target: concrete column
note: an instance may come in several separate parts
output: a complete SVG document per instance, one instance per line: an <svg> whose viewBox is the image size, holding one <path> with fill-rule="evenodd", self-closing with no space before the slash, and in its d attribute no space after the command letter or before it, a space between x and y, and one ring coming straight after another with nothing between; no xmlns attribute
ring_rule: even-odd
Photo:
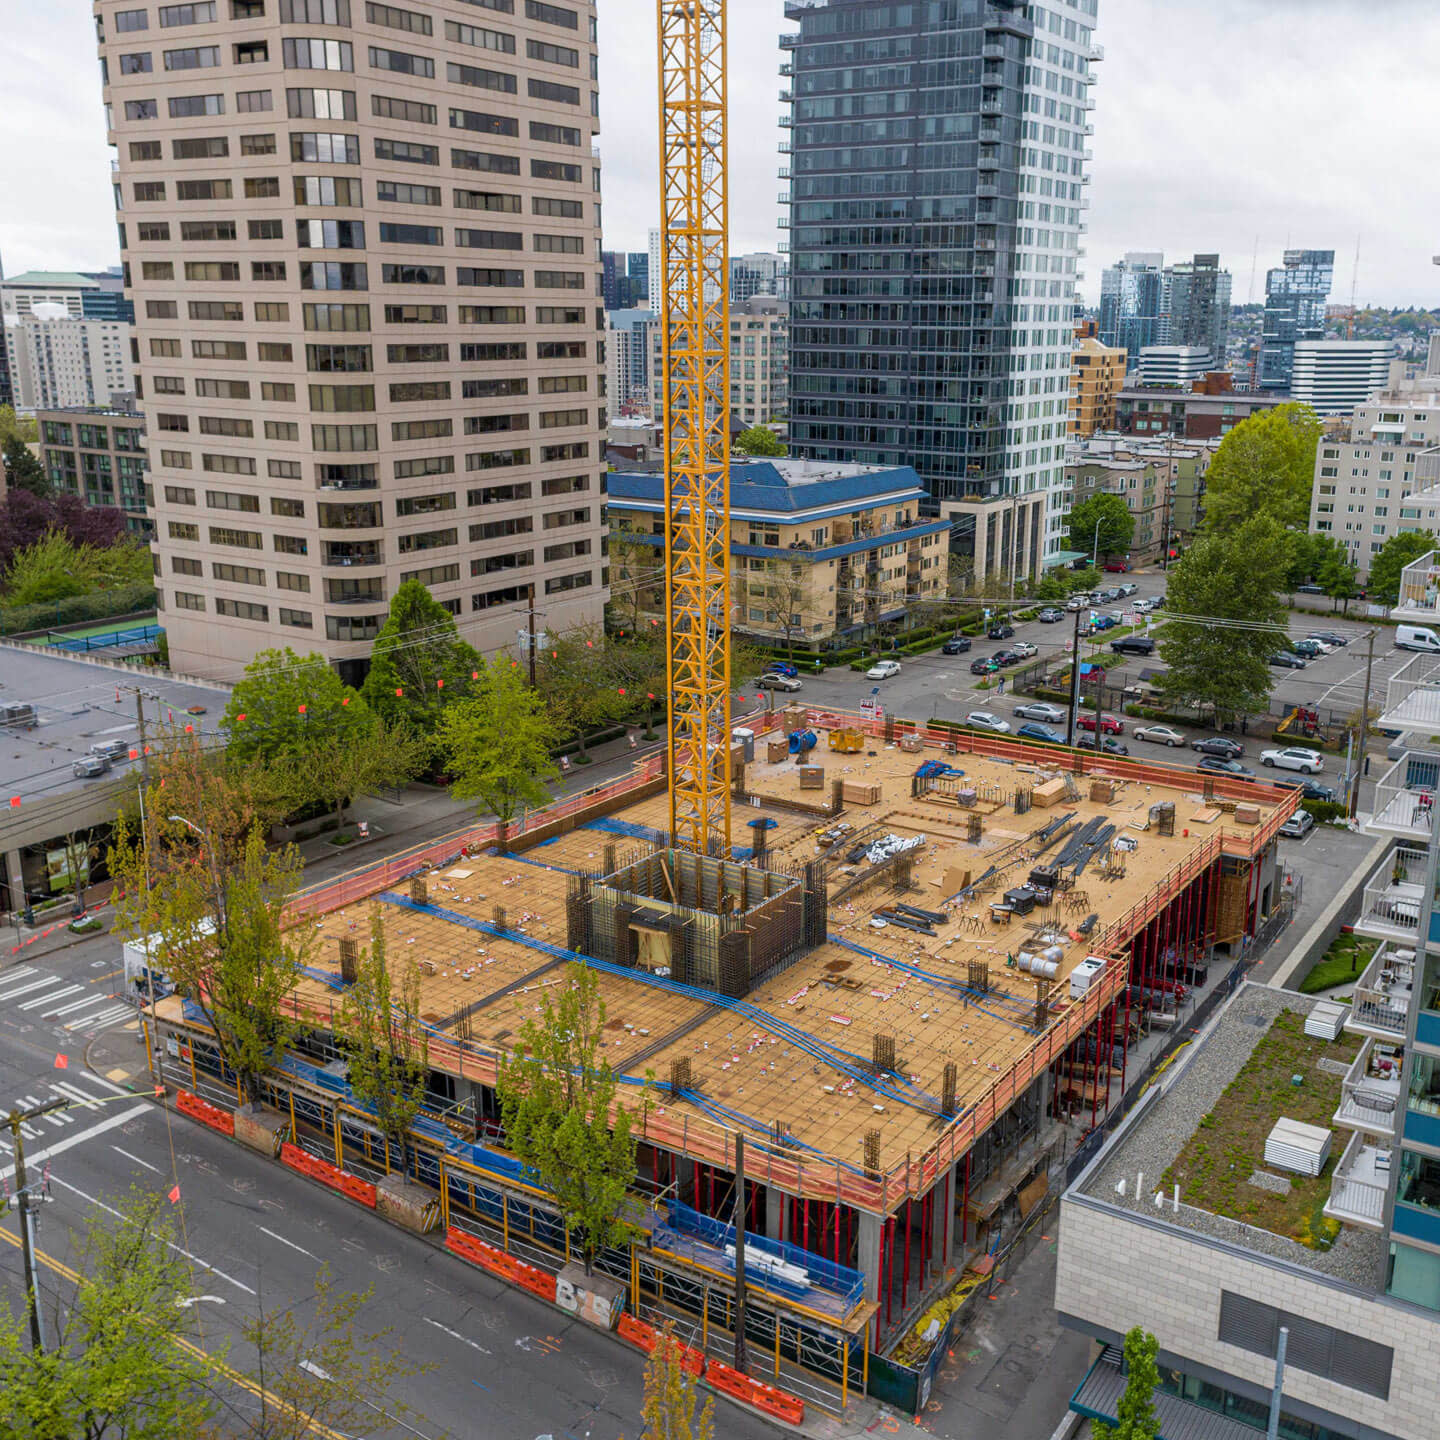
<svg viewBox="0 0 1440 1440"><path fill-rule="evenodd" d="M769 1238L777 1240L783 1239L782 1229L786 1197L784 1193L772 1186L765 1186L765 1213L764 1234Z"/></svg>
<svg viewBox="0 0 1440 1440"><path fill-rule="evenodd" d="M687 1157L677 1156L675 1160L676 1172L675 1187L673 1193L675 1197L692 1206L698 1197L695 1193L695 1162ZM688 1192L689 1200L682 1199Z"/></svg>
<svg viewBox="0 0 1440 1440"><path fill-rule="evenodd" d="M865 1298L871 1302L880 1299L880 1272L881 1242L883 1223L881 1216L857 1210L858 1226L858 1242L857 1259L858 1267L865 1277Z"/></svg>
<svg viewBox="0 0 1440 1440"><path fill-rule="evenodd" d="M934 1190L934 1213L932 1217L931 1264L941 1275L950 1263L950 1257L954 1210L954 1182L955 1168L952 1164L936 1183Z"/></svg>
<svg viewBox="0 0 1440 1440"><path fill-rule="evenodd" d="M5 853L4 860L7 873L9 899L11 908L17 911L24 907L24 895L22 861L20 850L16 849Z"/></svg>

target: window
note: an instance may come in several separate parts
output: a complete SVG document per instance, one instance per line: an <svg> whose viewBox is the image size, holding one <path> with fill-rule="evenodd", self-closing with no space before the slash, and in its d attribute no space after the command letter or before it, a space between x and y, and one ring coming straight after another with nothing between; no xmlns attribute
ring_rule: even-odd
<svg viewBox="0 0 1440 1440"><path fill-rule="evenodd" d="M278 403L294 403L296 394L294 382L261 381L261 398L266 401Z"/></svg>
<svg viewBox="0 0 1440 1440"><path fill-rule="evenodd" d="M163 150L161 142L157 141L138 141L130 142L129 149L129 155L132 162L157 161L163 158Z"/></svg>
<svg viewBox="0 0 1440 1440"><path fill-rule="evenodd" d="M309 401L311 412L366 412L375 410L375 391L373 385L321 385L309 385Z"/></svg>
<svg viewBox="0 0 1440 1440"><path fill-rule="evenodd" d="M357 136L340 133L294 132L290 135L290 150L292 162L360 164L360 148Z"/></svg>
<svg viewBox="0 0 1440 1440"><path fill-rule="evenodd" d="M273 110L273 98L270 90L238 91L236 97L236 108L238 113L254 113Z"/></svg>
<svg viewBox="0 0 1440 1440"><path fill-rule="evenodd" d="M350 72L354 70L352 46L350 42L329 39L288 37L282 40L283 65L288 69L319 69Z"/></svg>
<svg viewBox="0 0 1440 1440"><path fill-rule="evenodd" d="M201 434L239 438L253 438L253 422L248 419L239 419L226 417L200 416L199 421L199 430Z"/></svg>
<svg viewBox="0 0 1440 1440"><path fill-rule="evenodd" d="M140 203L164 201L166 197L166 186L164 181L154 181L150 182L136 182L133 186L133 198L135 202Z"/></svg>
<svg viewBox="0 0 1440 1440"><path fill-rule="evenodd" d="M258 497L251 495L234 492L207 490L206 495L207 505L211 508L258 514L260 509ZM249 548L259 548L257 545Z"/></svg>
<svg viewBox="0 0 1440 1440"><path fill-rule="evenodd" d="M381 180L376 182L376 195L378 201L406 204L437 206L443 202L440 187Z"/></svg>
<svg viewBox="0 0 1440 1440"><path fill-rule="evenodd" d="M171 97L168 101L168 113L173 118L179 118L199 116L217 116L225 114L224 97L218 94Z"/></svg>
<svg viewBox="0 0 1440 1440"><path fill-rule="evenodd" d="M370 23L385 27L408 31L428 36L432 34L432 22L428 15L384 4L366 3L366 15Z"/></svg>
<svg viewBox="0 0 1440 1440"><path fill-rule="evenodd" d="M268 62L268 42L263 40L234 43L233 50L234 64L240 65Z"/></svg>
<svg viewBox="0 0 1440 1440"><path fill-rule="evenodd" d="M462 344L460 348L460 358L462 362L485 362L522 361L527 358L527 343L522 341L514 342L476 342Z"/></svg>
<svg viewBox="0 0 1440 1440"><path fill-rule="evenodd" d="M171 567L172 573L181 574L198 578L203 575L203 563L197 559L177 556L172 558Z"/></svg>
<svg viewBox="0 0 1440 1440"><path fill-rule="evenodd" d="M204 23L213 23L216 19L216 5L213 0L196 0L196 3L180 4L160 7L158 13L161 27L165 28Z"/></svg>
<svg viewBox="0 0 1440 1440"><path fill-rule="evenodd" d="M274 535L271 540L276 553L304 556L308 554L308 543L304 537L281 535Z"/></svg>
<svg viewBox="0 0 1440 1440"><path fill-rule="evenodd" d="M428 57L372 46L369 49L369 64L374 69L417 76L423 78L434 78L434 61Z"/></svg>
<svg viewBox="0 0 1440 1440"><path fill-rule="evenodd" d="M254 305L254 319L260 323L284 323L289 321L289 302L264 302L256 301Z"/></svg>
<svg viewBox="0 0 1440 1440"><path fill-rule="evenodd" d="M548 579L545 583L545 593L548 595L588 587L592 582L592 571L585 571Z"/></svg>
<svg viewBox="0 0 1440 1440"><path fill-rule="evenodd" d="M584 240L579 236L537 234L532 237L533 248L538 252L551 253L584 254Z"/></svg>
<svg viewBox="0 0 1440 1440"><path fill-rule="evenodd" d="M526 466L530 463L531 455L529 448L520 448L466 454L466 471L479 471ZM486 503L496 498L529 498L530 486L526 484L521 486L500 487L507 491L513 490L525 492L522 494L498 496L496 487L469 491L467 503L471 505ZM472 526L471 539L477 539Z"/></svg>
<svg viewBox="0 0 1440 1440"><path fill-rule="evenodd" d="M292 118L307 118L354 121L357 117L354 92L340 90L308 89L291 89L287 92L287 113Z"/></svg>
<svg viewBox="0 0 1440 1440"><path fill-rule="evenodd" d="M148 344L151 355L159 358L178 357L181 353L181 343L178 339L153 337Z"/></svg>
<svg viewBox="0 0 1440 1440"><path fill-rule="evenodd" d="M211 544L256 550L263 549L263 538L258 532L221 526L210 526L209 531L209 540Z"/></svg>
<svg viewBox="0 0 1440 1440"><path fill-rule="evenodd" d="M301 288L311 290L364 290L368 288L368 270L366 264L355 262L327 261L306 261L299 265Z"/></svg>
<svg viewBox="0 0 1440 1440"><path fill-rule="evenodd" d="M207 282L237 282L241 276L238 262L203 261L191 261L184 264L184 273L186 281Z"/></svg>
<svg viewBox="0 0 1440 1440"><path fill-rule="evenodd" d="M280 18L283 23L350 26L351 17L349 0L280 0Z"/></svg>
<svg viewBox="0 0 1440 1440"><path fill-rule="evenodd" d="M587 424L590 412L581 408L554 411L541 411L539 418L540 428L561 428Z"/></svg>
<svg viewBox="0 0 1440 1440"><path fill-rule="evenodd" d="M247 352L246 342L229 340L202 340L196 339L191 342L192 355L196 358L212 358L228 360L245 360Z"/></svg>
<svg viewBox="0 0 1440 1440"><path fill-rule="evenodd" d="M500 53L516 54L515 38L510 34L448 20L445 25L446 37L450 41Z"/></svg>
<svg viewBox="0 0 1440 1440"><path fill-rule="evenodd" d="M449 437L453 432L452 422L448 417L425 420L392 422L392 439L396 441L406 441Z"/></svg>
<svg viewBox="0 0 1440 1440"><path fill-rule="evenodd" d="M304 328L308 331L370 331L370 310L368 305L333 303L308 304L304 305Z"/></svg>
<svg viewBox="0 0 1440 1440"><path fill-rule="evenodd" d="M236 239L236 227L234 221L209 220L211 221L182 221L180 225L180 237L182 241L193 242L216 241L232 241Z"/></svg>
<svg viewBox="0 0 1440 1440"><path fill-rule="evenodd" d="M542 463L555 461L589 459L589 441L580 441L542 446L540 452L540 459Z"/></svg>
<svg viewBox="0 0 1440 1440"><path fill-rule="evenodd" d="M212 454L202 454L202 468L208 472L252 476L256 475L256 465L252 457ZM238 509L247 507L232 505L224 508Z"/></svg>
<svg viewBox="0 0 1440 1440"><path fill-rule="evenodd" d="M266 363L290 363L293 359L293 346L288 342L258 342L257 347L257 356L260 361Z"/></svg>
<svg viewBox="0 0 1440 1440"><path fill-rule="evenodd" d="M530 171L532 178L560 181L580 182L582 178L580 165L543 160L532 158L530 162Z"/></svg>
<svg viewBox="0 0 1440 1440"><path fill-rule="evenodd" d="M167 503L192 506L196 505L196 498L194 488L166 485L163 491L164 497Z"/></svg>
<svg viewBox="0 0 1440 1440"><path fill-rule="evenodd" d="M441 265L428 265L408 263L391 263L382 265L382 281L386 284L445 284L445 267Z"/></svg>
<svg viewBox="0 0 1440 1440"><path fill-rule="evenodd" d="M269 614L267 605L246 601L237 601L218 597L215 602L216 613L225 616L263 622L268 622Z"/></svg>
<svg viewBox="0 0 1440 1440"><path fill-rule="evenodd" d="M397 551L402 554L415 553L431 549L447 547L458 543L458 530L453 528L399 536Z"/></svg>
<svg viewBox="0 0 1440 1440"><path fill-rule="evenodd" d="M444 242L441 227L415 224L382 221L379 225L379 238L382 243L391 243L417 245L438 245Z"/></svg>
<svg viewBox="0 0 1440 1440"><path fill-rule="evenodd" d="M452 148L450 154L451 167L501 174L520 175L519 157Z"/></svg>
<svg viewBox="0 0 1440 1440"><path fill-rule="evenodd" d="M432 323L443 324L447 323L448 306L441 304L387 304L384 308L384 320L390 324L423 324ZM464 319L462 306L461 320Z"/></svg>
<svg viewBox="0 0 1440 1440"><path fill-rule="evenodd" d="M366 373L372 370L372 350L369 345L323 344L306 345L307 367L311 372L330 373Z"/></svg>
<svg viewBox="0 0 1440 1440"><path fill-rule="evenodd" d="M188 432L189 428L188 417L183 414L163 412L157 415L157 429L174 432Z"/></svg>
<svg viewBox="0 0 1440 1440"><path fill-rule="evenodd" d="M162 449L160 453L162 467L174 469L191 469L191 452L187 451ZM193 503L193 490L190 501L183 503Z"/></svg>
<svg viewBox="0 0 1440 1440"><path fill-rule="evenodd" d="M112 18L115 28L117 32L126 32L143 31L148 29L148 13L143 8L116 12Z"/></svg>
<svg viewBox="0 0 1440 1440"><path fill-rule="evenodd" d="M536 324L565 324L584 323L586 318L585 310L581 307L561 306L538 306L536 310Z"/></svg>
<svg viewBox="0 0 1440 1440"><path fill-rule="evenodd" d="M308 629L313 627L312 612L280 607L278 611L279 623L283 626Z"/></svg>
<svg viewBox="0 0 1440 1440"><path fill-rule="evenodd" d="M275 459L268 459L267 464L267 473L272 478L300 480L304 477L300 462ZM271 514L284 516L290 518L303 518L305 504L301 501L279 497L272 497L270 503Z"/></svg>
<svg viewBox="0 0 1440 1440"><path fill-rule="evenodd" d="M435 165L440 164L440 155L438 146L377 138L374 143L376 158L404 163Z"/></svg>
<svg viewBox="0 0 1440 1440"><path fill-rule="evenodd" d="M461 305L459 309L459 321L463 324L523 324L525 320L525 308L521 306L473 306Z"/></svg>
<svg viewBox="0 0 1440 1440"><path fill-rule="evenodd" d="M459 580L460 570L458 563L434 566L408 572L402 572L400 581L417 580L425 586Z"/></svg>
<svg viewBox="0 0 1440 1440"><path fill-rule="evenodd" d="M532 214L557 218L583 219L583 202L578 201L536 196L532 198ZM572 253L582 253L578 250Z"/></svg>
<svg viewBox="0 0 1440 1440"><path fill-rule="evenodd" d="M168 281L174 279L174 267L173 262L165 261L142 261L141 266L141 273L142 279L152 281Z"/></svg>
<svg viewBox="0 0 1440 1440"><path fill-rule="evenodd" d="M176 200L181 201L206 201L228 199L232 198L232 182L228 179L208 179L204 180L176 180Z"/></svg>
<svg viewBox="0 0 1440 1440"><path fill-rule="evenodd" d="M512 117L452 108L449 112L449 123L451 127L491 134L519 138L519 121Z"/></svg>
<svg viewBox="0 0 1440 1440"><path fill-rule="evenodd" d="M129 121L141 121L153 119L158 117L158 105L154 99L143 99L139 100L125 100L124 109L125 118Z"/></svg>
<svg viewBox="0 0 1440 1440"><path fill-rule="evenodd" d="M312 448L319 451L334 452L373 450L377 448L378 442L377 428L373 425L342 425L318 424L312 426Z"/></svg>
<svg viewBox="0 0 1440 1440"><path fill-rule="evenodd" d="M527 91L529 98L542 100L554 103L565 103L579 106L580 93L578 88L531 78L527 82ZM536 123L531 123L532 138L544 138L534 135Z"/></svg>
<svg viewBox="0 0 1440 1440"><path fill-rule="evenodd" d="M283 239L283 222L279 219L252 219L247 221L247 235L250 240L278 240Z"/></svg>
<svg viewBox="0 0 1440 1440"><path fill-rule="evenodd" d="M212 575L214 579L226 582L256 585L264 585L266 581L265 571L260 568L233 564L225 562L212 562Z"/></svg>
<svg viewBox="0 0 1440 1440"><path fill-rule="evenodd" d="M199 541L199 526L192 522L169 521L168 526L168 534L171 539L185 541Z"/></svg>
<svg viewBox="0 0 1440 1440"><path fill-rule="evenodd" d="M533 281L536 288L553 288L582 290L586 288L586 278L583 272L554 271L550 270L535 270Z"/></svg>
<svg viewBox="0 0 1440 1440"><path fill-rule="evenodd" d="M437 123L437 108L432 104L372 94L372 113L377 117L394 119L406 122L433 125Z"/></svg>
<svg viewBox="0 0 1440 1440"><path fill-rule="evenodd" d="M531 427L529 414L515 413L477 416L466 416L465 421L465 434L470 435L478 435L516 431L526 431Z"/></svg>
<svg viewBox="0 0 1440 1440"><path fill-rule="evenodd" d="M578 29L578 14L566 8L545 3L540 0L526 0L525 11L526 18L574 30Z"/></svg>
<svg viewBox="0 0 1440 1440"><path fill-rule="evenodd" d="M526 45L527 58L534 60L575 68L579 68L579 53L577 49L528 39Z"/></svg>
<svg viewBox="0 0 1440 1440"><path fill-rule="evenodd" d="M239 321L244 319L243 305L239 302L225 301L191 301L186 304L190 320Z"/></svg>
<svg viewBox="0 0 1440 1440"><path fill-rule="evenodd" d="M119 69L121 75L132 75L152 72L153 68L151 54L147 52L123 54L119 55Z"/></svg>
<svg viewBox="0 0 1440 1440"><path fill-rule="evenodd" d="M296 222L296 243L301 248L365 249L364 221L336 220L301 220Z"/></svg>
<svg viewBox="0 0 1440 1440"><path fill-rule="evenodd" d="M203 595L196 593L177 590L172 593L176 608L194 611L205 611L205 600Z"/></svg>
<svg viewBox="0 0 1440 1440"><path fill-rule="evenodd" d="M378 634L385 617L381 615L363 616L345 615L341 616L327 615L325 619L327 638L339 641L364 641L373 640Z"/></svg>
<svg viewBox="0 0 1440 1440"><path fill-rule="evenodd" d="M528 395L529 381L524 377L501 377L501 378L477 380L466 380L462 382L462 399L486 399Z"/></svg>
<svg viewBox="0 0 1440 1440"><path fill-rule="evenodd" d="M455 509L455 494L452 492L396 499L396 517L402 518L432 514Z"/></svg>
<svg viewBox="0 0 1440 1440"><path fill-rule="evenodd" d="M457 284L487 288L520 287L524 285L524 271L516 269L457 267L456 276Z"/></svg>
<svg viewBox="0 0 1440 1440"><path fill-rule="evenodd" d="M197 378L195 382L195 394L202 398L220 398L240 400L248 400L250 396L250 383L244 380Z"/></svg>
<svg viewBox="0 0 1440 1440"><path fill-rule="evenodd" d="M521 200L519 196L505 193L458 189L452 192L456 207L498 213L521 213ZM477 248L493 248L519 250L523 248L523 235L519 232L468 232L474 234L491 234L497 237L492 243L475 242Z"/></svg>
<svg viewBox="0 0 1440 1440"><path fill-rule="evenodd" d="M294 197L296 205L359 207L363 205L362 184L359 179L326 176L294 177Z"/></svg>
<svg viewBox="0 0 1440 1440"><path fill-rule="evenodd" d="M448 455L423 457L394 461L394 475L396 479L404 479L454 473L454 458ZM454 508L453 496L449 496L451 503L443 507L447 509ZM400 500L397 505L408 503Z"/></svg>
<svg viewBox="0 0 1440 1440"><path fill-rule="evenodd" d="M583 493L589 490L589 477L582 475L559 477L543 480L541 484L541 496L549 497L573 493Z"/></svg>
<svg viewBox="0 0 1440 1440"><path fill-rule="evenodd" d="M450 398L451 388L449 381L425 381L392 383L389 388L389 399L395 403L407 403L446 400Z"/></svg>
<svg viewBox="0 0 1440 1440"><path fill-rule="evenodd" d="M443 363L449 361L449 345L441 343L434 344L400 344L387 346L387 361L391 363Z"/></svg>
<svg viewBox="0 0 1440 1440"><path fill-rule="evenodd" d="M582 393L588 391L588 378L582 374L572 376L557 376L541 377L539 381L539 394Z"/></svg>
<svg viewBox="0 0 1440 1440"><path fill-rule="evenodd" d="M164 67L168 72L195 68L217 68L221 62L220 50L218 46L201 46L163 51Z"/></svg>
<svg viewBox="0 0 1440 1440"><path fill-rule="evenodd" d="M447 77L450 82L508 94L517 94L517 82L515 76L507 73L453 63L447 64Z"/></svg>

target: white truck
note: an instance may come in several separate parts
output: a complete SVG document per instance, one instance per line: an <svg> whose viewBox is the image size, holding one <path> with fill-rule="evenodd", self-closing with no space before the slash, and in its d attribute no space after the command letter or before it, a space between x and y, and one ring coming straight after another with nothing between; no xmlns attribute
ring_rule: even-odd
<svg viewBox="0 0 1440 1440"><path fill-rule="evenodd" d="M126 993L138 1000L146 1002L150 1001L152 979L155 999L163 998L174 992L176 986L165 970L163 939L157 933L124 941L122 952ZM200 922L201 934L214 934L215 926L213 919L207 918Z"/></svg>

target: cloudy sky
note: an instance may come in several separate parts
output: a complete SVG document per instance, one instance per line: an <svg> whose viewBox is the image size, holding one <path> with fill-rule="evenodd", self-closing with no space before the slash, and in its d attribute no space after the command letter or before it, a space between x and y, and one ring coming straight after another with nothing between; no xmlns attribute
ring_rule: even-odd
<svg viewBox="0 0 1440 1440"><path fill-rule="evenodd" d="M1101 0L1097 39L1107 49L1097 88L1086 293L1095 298L1101 268L1128 249L1161 249L1170 257L1217 249L1234 275L1234 299L1263 296L1264 274L1286 245L1337 251L1335 302L1348 300L1357 238L1360 249L1358 296L1363 303L1440 305L1440 189L1434 182L1440 141L1433 86L1420 59L1440 55L1440 7L1431 0ZM5 187L0 207L0 252L7 274L30 268L100 267L117 261L91 15L79 0L13 7L7 18L7 87L0 122ZM601 2L602 147L605 163L606 245L641 250L657 213L654 9L648 0ZM788 28L780 0L730 0L732 245L738 251L773 248L777 239L778 33Z"/></svg>

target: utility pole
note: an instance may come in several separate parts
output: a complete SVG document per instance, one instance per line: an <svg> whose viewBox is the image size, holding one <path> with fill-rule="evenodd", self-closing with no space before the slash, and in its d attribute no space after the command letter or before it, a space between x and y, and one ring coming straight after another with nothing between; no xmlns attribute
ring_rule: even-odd
<svg viewBox="0 0 1440 1440"><path fill-rule="evenodd" d="M746 1293L745 1266L745 1226L746 1218L744 1152L744 1134L737 1131L735 1139L735 1180L736 1184L734 1218L735 1244L735 1307L734 1368L744 1373L746 1369L745 1305Z"/></svg>
<svg viewBox="0 0 1440 1440"><path fill-rule="evenodd" d="M11 1205L18 1205L20 1215L21 1245L32 1350L39 1353L45 1349L42 1309L39 1300L35 1258L34 1213L39 1199L28 1182L24 1154L23 1123L68 1106L70 1102L62 1097L24 1111L13 1108L5 1120L12 1132L17 1193Z"/></svg>
<svg viewBox="0 0 1440 1440"><path fill-rule="evenodd" d="M1266 1432L1266 1440L1277 1440L1282 1399L1288 1337L1288 1327L1282 1325L1279 1330L1276 1358L1275 1376Z"/></svg>
<svg viewBox="0 0 1440 1440"><path fill-rule="evenodd" d="M532 690L536 687L536 657L537 639L535 629L535 585L533 581L528 588L528 612L527 627L529 666L529 683Z"/></svg>
<svg viewBox="0 0 1440 1440"><path fill-rule="evenodd" d="M1372 628L1367 637L1367 659L1355 767L1350 779L1350 793L1348 799L1348 815L1353 818L1357 814L1360 777L1364 770L1368 732L1368 715L1373 663L1375 632Z"/></svg>
<svg viewBox="0 0 1440 1440"><path fill-rule="evenodd" d="M143 695L138 685L134 690L140 753L144 778L147 782L150 777L150 763L146 737L146 725L143 707Z"/></svg>
<svg viewBox="0 0 1440 1440"><path fill-rule="evenodd" d="M1072 672L1066 744L1073 747L1078 720L1080 676L1080 620L1084 606L1075 611L1075 615L1072 648ZM1097 728L1097 746L1099 733Z"/></svg>

